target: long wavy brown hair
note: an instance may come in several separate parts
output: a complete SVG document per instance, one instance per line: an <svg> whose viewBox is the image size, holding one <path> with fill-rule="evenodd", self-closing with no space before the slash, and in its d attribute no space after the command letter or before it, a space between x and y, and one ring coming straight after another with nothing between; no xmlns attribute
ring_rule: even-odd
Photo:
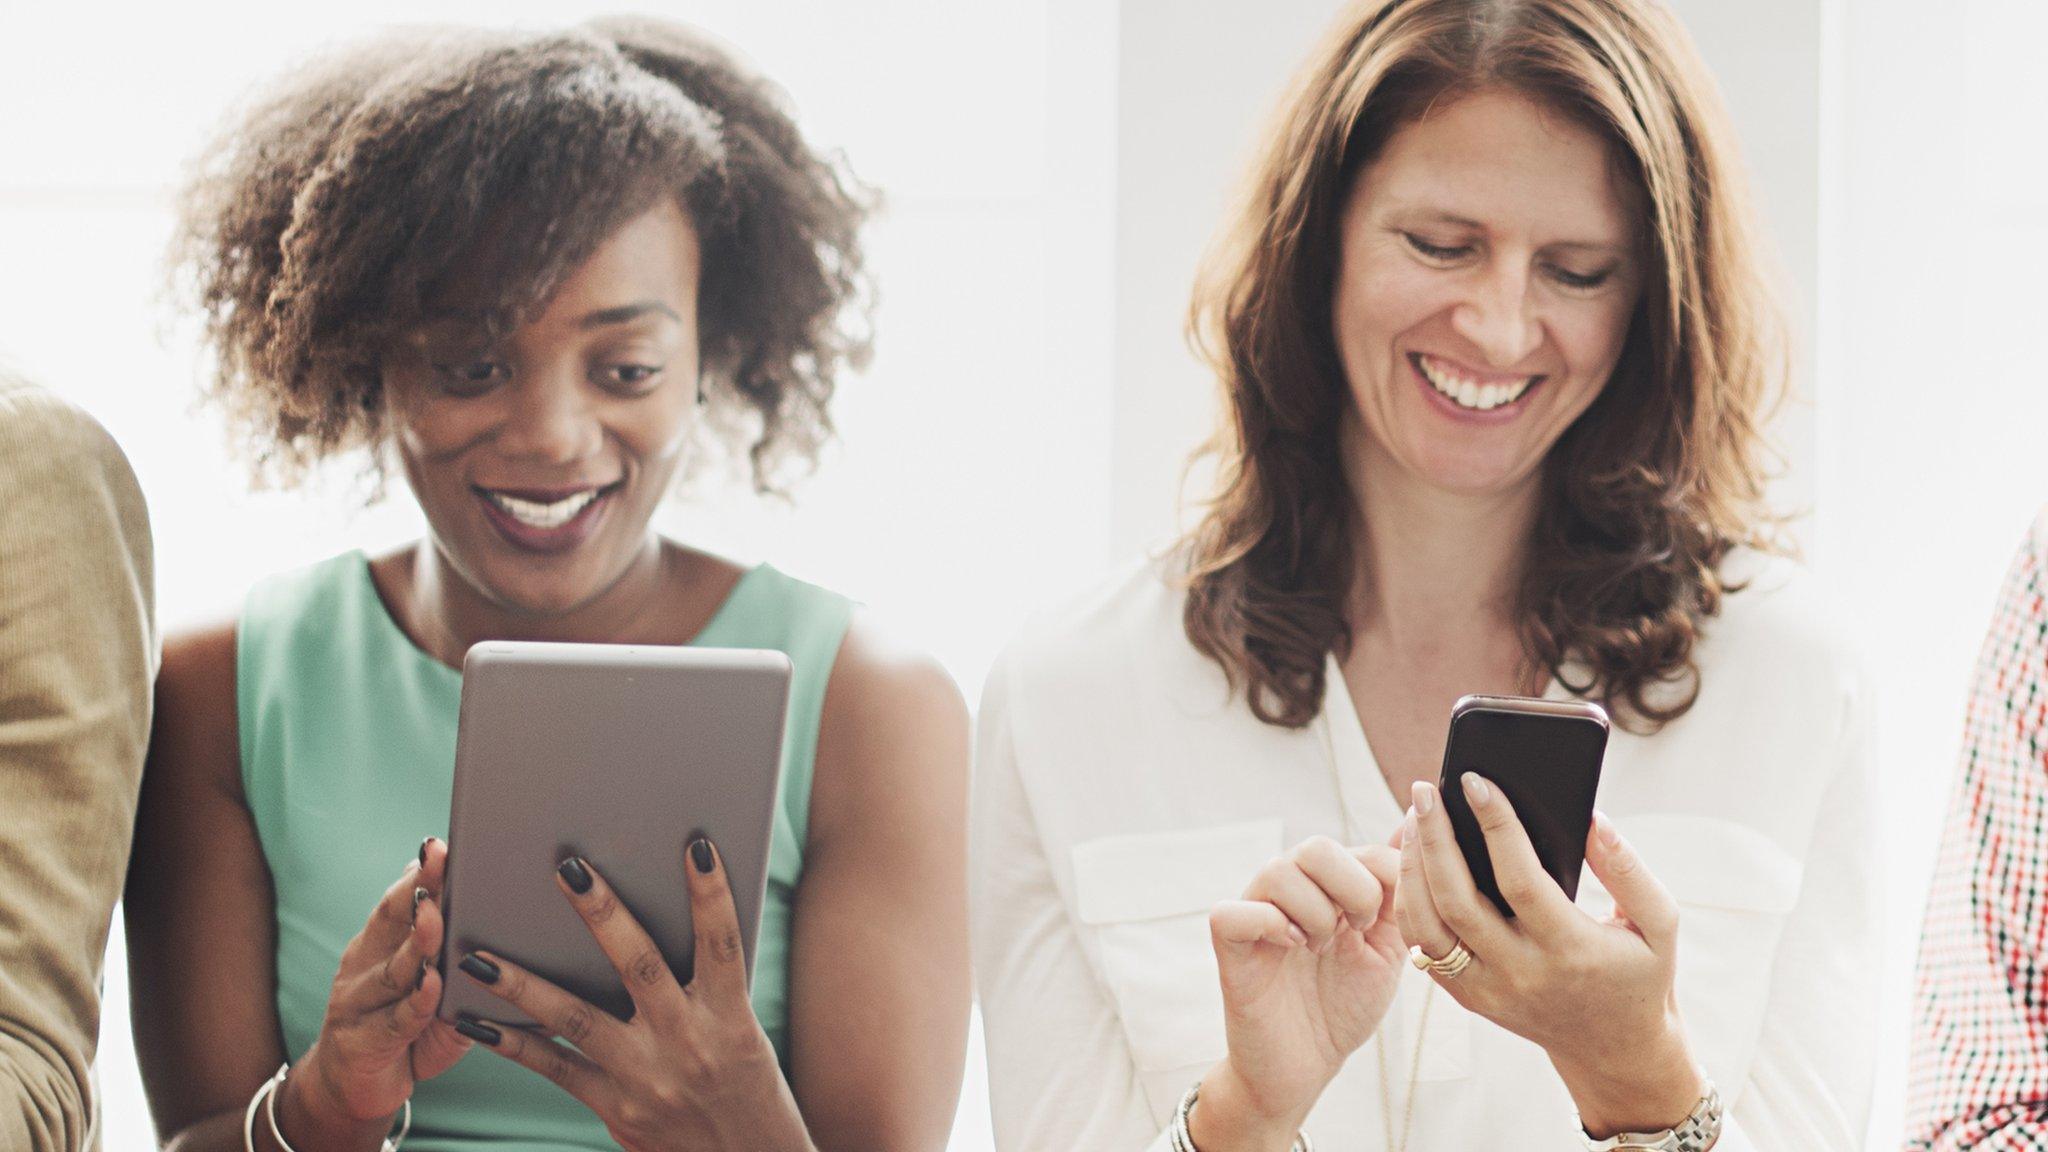
<svg viewBox="0 0 2048 1152"><path fill-rule="evenodd" d="M1525 660L1607 706L1622 725L1649 732L1688 711L1698 694L1697 640L1729 590L1720 563L1737 546L1777 548L1776 523L1764 501L1768 452L1761 429L1787 377L1780 314L1760 263L1741 174L1717 92L1679 22L1656 0L1366 0L1350 9L1296 79L1236 216L1206 268L1191 313L1191 336L1220 377L1226 415L1204 454L1216 463L1217 487L1179 549L1189 586L1183 624L1194 647L1218 663L1264 723L1301 728L1321 710L1327 654L1348 654L1357 508L1342 468L1337 430L1350 395L1335 346L1331 317L1342 202L1350 184L1396 130L1438 103L1484 89L1515 91L1598 132L1638 191L1649 274L1612 381L1551 449L1516 606Z"/></svg>

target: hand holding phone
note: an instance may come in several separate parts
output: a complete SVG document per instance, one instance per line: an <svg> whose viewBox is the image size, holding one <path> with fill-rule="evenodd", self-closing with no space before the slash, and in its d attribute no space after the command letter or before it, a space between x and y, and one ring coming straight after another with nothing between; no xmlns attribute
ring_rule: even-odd
<svg viewBox="0 0 2048 1152"><path fill-rule="evenodd" d="M1395 897L1397 922L1424 966L1460 955L1453 972L1430 968L1434 983L1468 1009L1539 1046L1547 1053L1591 1131L1650 1131L1680 1116L1708 1089L1673 1010L1679 907L1616 827L1603 822L1595 836L1593 803L1608 730L1604 714L1592 705L1519 698L1466 697L1455 708L1440 786L1415 783ZM1614 899L1613 914L1598 918L1574 905L1581 869L1589 865ZM1501 897L1500 873L1521 905L1520 914ZM1498 875L1488 846L1500 851Z"/></svg>
<svg viewBox="0 0 2048 1152"><path fill-rule="evenodd" d="M1473 771L1502 791L1525 827L1538 859L1569 899L1575 899L1610 725L1606 712L1593 703L1520 697L1470 695L1460 698L1452 711L1439 792L1476 886L1506 917L1515 914L1500 894L1482 830L1465 797L1462 776Z"/></svg>

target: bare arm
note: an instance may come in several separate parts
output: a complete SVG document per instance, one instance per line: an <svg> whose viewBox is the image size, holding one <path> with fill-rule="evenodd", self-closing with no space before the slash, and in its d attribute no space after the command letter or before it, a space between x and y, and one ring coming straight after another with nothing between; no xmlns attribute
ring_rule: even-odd
<svg viewBox="0 0 2048 1152"><path fill-rule="evenodd" d="M275 928L271 882L240 782L233 625L220 625L167 640L125 904L136 1049L159 1138L175 1151L240 1148L242 1107L285 1058L275 1003Z"/></svg>
<svg viewBox="0 0 2048 1152"><path fill-rule="evenodd" d="M957 687L934 661L889 646L857 618L835 663L823 710L805 867L794 915L791 973L791 1084L815 1145L826 1152L871 1149L942 1149L952 1124L962 1072L970 990L966 912L966 805L969 745L968 718Z"/></svg>
<svg viewBox="0 0 2048 1152"><path fill-rule="evenodd" d="M90 419L54 398L0 381L0 678L0 923L0 1148L10 1152L68 1152L88 1146L97 1124L88 1076L99 1032L101 968L113 907L126 863L150 705L149 688L155 654L152 614L152 550L140 491L120 451Z"/></svg>

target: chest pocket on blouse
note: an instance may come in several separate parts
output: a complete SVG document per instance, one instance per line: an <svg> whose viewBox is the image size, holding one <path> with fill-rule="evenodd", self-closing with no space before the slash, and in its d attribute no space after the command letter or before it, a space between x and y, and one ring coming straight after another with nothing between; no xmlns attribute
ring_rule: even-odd
<svg viewBox="0 0 2048 1152"><path fill-rule="evenodd" d="M1680 1008L1696 1055L1720 1084L1741 1083L1763 1023L1779 937L1798 898L1803 872L1800 861L1768 837L1750 826L1713 817L1655 813L1616 818L1616 824L1681 907L1677 986ZM1613 900L1588 869L1578 903L1590 914L1600 918L1612 913Z"/></svg>
<svg viewBox="0 0 2048 1152"><path fill-rule="evenodd" d="M1071 850L1078 918L1092 938L1139 1071L1148 1074L1211 1064L1225 1054L1222 1000L1206 914L1215 903L1239 895L1254 873L1282 849L1282 822L1277 818L1208 828L1108 837L1076 844Z"/></svg>

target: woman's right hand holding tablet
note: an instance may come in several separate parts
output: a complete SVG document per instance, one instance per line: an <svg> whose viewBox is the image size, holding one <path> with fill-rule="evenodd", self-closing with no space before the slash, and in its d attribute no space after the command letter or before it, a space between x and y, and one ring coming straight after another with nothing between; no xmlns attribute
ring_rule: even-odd
<svg viewBox="0 0 2048 1152"><path fill-rule="evenodd" d="M1319 1095L1350 1055L1374 1033L1392 1001L1407 956L1391 912L1401 857L1391 846L1348 848L1319 835L1268 863L1253 878L1241 898L1214 906L1209 919L1223 992L1228 1053L1203 1079L1198 1104L1189 1118L1190 1134L1202 1152L1288 1148Z"/></svg>
<svg viewBox="0 0 2048 1152"><path fill-rule="evenodd" d="M345 947L332 987L318 1039L293 1066L275 1101L279 1127L297 1150L377 1148L394 1117L411 1096L415 1083L441 1074L467 1052L472 1043L436 1017L442 982L432 962L438 954L444 925L438 902L447 862L446 844L430 838L372 910L364 927Z"/></svg>

